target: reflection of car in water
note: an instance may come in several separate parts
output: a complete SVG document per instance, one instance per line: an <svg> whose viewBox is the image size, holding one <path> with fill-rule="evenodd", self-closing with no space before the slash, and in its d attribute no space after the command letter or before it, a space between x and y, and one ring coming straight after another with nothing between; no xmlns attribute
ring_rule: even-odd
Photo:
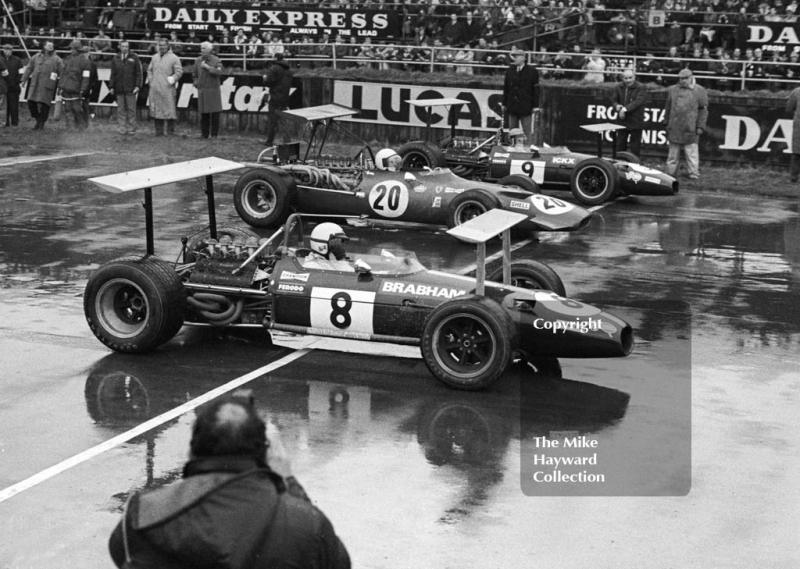
<svg viewBox="0 0 800 569"><path fill-rule="evenodd" d="M489 490L503 480L506 473L505 459L511 440L546 435L555 430L597 433L623 419L627 407L628 395L615 390L576 381L554 379L534 373L525 364L514 365L504 380L495 384L490 393L452 392L418 378L424 374L424 364L418 360L403 360L399 366L393 359L350 354L337 357L336 382L307 379L329 374L329 353L313 352L268 377L248 383L260 408L269 418L286 429L287 439L302 441L318 463L331 459L342 450L384 439L391 448L400 432L414 436L426 459L434 468L449 467L441 476L455 476L463 488L450 508L442 514L444 521L468 515L487 499ZM87 409L98 425L121 431L165 412L253 369L245 364L264 351L257 343L223 341L202 341L146 359L116 354L103 358L90 371L85 390ZM148 471L150 486L164 483L152 473L158 437L146 437L149 453ZM224 366L227 377L216 378L208 370ZM223 361L215 354L226 351Z"/></svg>

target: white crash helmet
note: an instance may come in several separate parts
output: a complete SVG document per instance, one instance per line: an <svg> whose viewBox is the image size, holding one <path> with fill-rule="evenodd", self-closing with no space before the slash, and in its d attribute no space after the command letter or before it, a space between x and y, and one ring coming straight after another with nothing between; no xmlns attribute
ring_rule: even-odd
<svg viewBox="0 0 800 569"><path fill-rule="evenodd" d="M322 255L327 255L329 252L329 243L331 239L338 238L343 241L348 240L348 238L341 227L335 223L325 222L316 226L311 233L310 238L310 248L314 251Z"/></svg>
<svg viewBox="0 0 800 569"><path fill-rule="evenodd" d="M389 166L389 159L394 156L400 156L394 150L389 148L385 148L377 152L375 159L376 167L381 170L386 170Z"/></svg>

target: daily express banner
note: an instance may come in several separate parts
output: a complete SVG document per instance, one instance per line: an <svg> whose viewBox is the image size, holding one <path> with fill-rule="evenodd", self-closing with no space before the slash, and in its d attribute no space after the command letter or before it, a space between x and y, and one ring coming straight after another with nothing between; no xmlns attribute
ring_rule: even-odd
<svg viewBox="0 0 800 569"><path fill-rule="evenodd" d="M737 45L743 52L748 48L760 48L766 52L777 51L788 55L796 46L800 46L800 22L743 22L739 25L737 37Z"/></svg>
<svg viewBox="0 0 800 569"><path fill-rule="evenodd" d="M247 32L277 31L282 33L317 36L327 31L333 36L366 36L380 39L400 37L400 27L399 13L394 10L359 9L355 10L340 10L324 8L299 8L255 7L251 4L209 3L197 4L173 3L149 5L147 9L147 23L150 30L177 31L220 32L223 28L234 32L241 29Z"/></svg>

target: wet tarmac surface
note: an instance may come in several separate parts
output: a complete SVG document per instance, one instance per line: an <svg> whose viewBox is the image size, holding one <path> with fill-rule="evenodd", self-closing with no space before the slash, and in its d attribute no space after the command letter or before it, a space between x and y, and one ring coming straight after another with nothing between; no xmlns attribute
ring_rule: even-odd
<svg viewBox="0 0 800 569"><path fill-rule="evenodd" d="M187 329L153 355L129 356L111 353L92 336L83 317L82 290L91 272L109 259L144 250L144 216L139 195L108 195L85 181L90 177L154 165L148 158L97 154L0 166L0 347L4 372L0 387L0 567L108 567L106 542L129 491L162 485L178 478L186 455L195 402L245 376L262 410L282 429L297 475L314 501L328 514L358 567L788 567L797 565L800 491L797 486L800 317L800 220L796 201L692 193L669 199L627 199L602 207L588 228L572 234L543 234L516 250L513 257L545 260L559 272L570 296L604 306L633 324L638 344L628 359L562 360L563 380L518 364L488 390L475 393L454 392L433 379L415 349L276 334L271 346L266 334ZM428 268L460 272L474 262L473 251L435 230L347 228L352 252L377 247L412 250ZM202 185L191 182L155 191L156 253L170 260L178 255L181 237L202 229L206 215ZM536 444L555 433L597 441L598 464L584 470L605 475L603 484L538 484L536 455L563 456ZM230 200L235 173L217 179L218 224L242 226Z"/></svg>

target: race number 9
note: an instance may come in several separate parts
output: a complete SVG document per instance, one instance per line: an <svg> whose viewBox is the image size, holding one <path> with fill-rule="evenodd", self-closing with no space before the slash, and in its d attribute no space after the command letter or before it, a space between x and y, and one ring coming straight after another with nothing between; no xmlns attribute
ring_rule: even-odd
<svg viewBox="0 0 800 569"><path fill-rule="evenodd" d="M511 159L509 174L521 174L527 176L537 183L540 184L544 182L545 165L545 161L525 160Z"/></svg>
<svg viewBox="0 0 800 569"><path fill-rule="evenodd" d="M407 210L409 201L409 193L406 185L396 180L387 180L379 183L372 187L368 196L368 202L372 210L378 215L382 217L395 218L402 216Z"/></svg>

